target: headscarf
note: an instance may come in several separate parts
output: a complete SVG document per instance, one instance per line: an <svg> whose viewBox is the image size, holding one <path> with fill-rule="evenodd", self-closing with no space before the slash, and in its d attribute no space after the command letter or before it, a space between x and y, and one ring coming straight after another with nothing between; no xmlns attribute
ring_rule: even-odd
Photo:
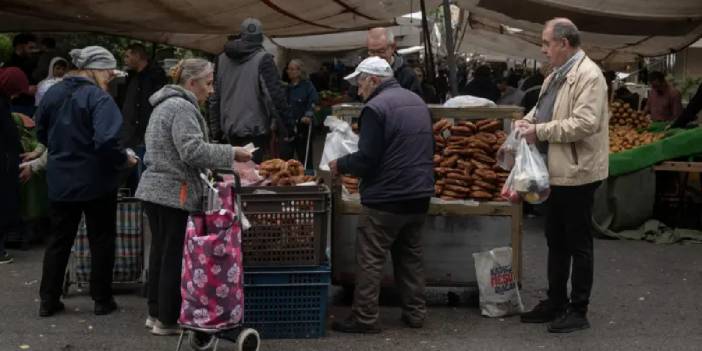
<svg viewBox="0 0 702 351"><path fill-rule="evenodd" d="M9 67L7 68L0 68L0 95L10 98L16 95L27 92L29 88L29 83L27 78L23 71L16 67Z"/></svg>
<svg viewBox="0 0 702 351"><path fill-rule="evenodd" d="M118 66L115 57L106 49L99 46L89 46L82 49L74 49L69 52L72 59L72 63L79 69L84 70L88 70L92 69L96 70L109 69L114 69Z"/></svg>
<svg viewBox="0 0 702 351"><path fill-rule="evenodd" d="M68 61L61 57L54 57L50 62L48 74L46 78L40 82L37 86L37 90L35 94L35 106L39 106L40 103L43 97L50 87L54 85L62 80L62 78L54 77L53 72L54 67L58 62L62 61L68 64Z"/></svg>
<svg viewBox="0 0 702 351"><path fill-rule="evenodd" d="M57 56L57 57L52 58L52 60L50 61L48 73L47 77L44 79L51 79L55 78L53 72L54 67L58 62L62 61L66 63L66 65L68 65L68 61L66 59Z"/></svg>

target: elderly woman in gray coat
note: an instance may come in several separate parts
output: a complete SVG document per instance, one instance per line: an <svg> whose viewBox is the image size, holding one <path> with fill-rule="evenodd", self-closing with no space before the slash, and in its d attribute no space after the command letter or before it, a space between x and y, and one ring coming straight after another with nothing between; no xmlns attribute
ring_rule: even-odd
<svg viewBox="0 0 702 351"><path fill-rule="evenodd" d="M232 168L234 160L244 162L250 160L251 154L242 148L210 143L205 121L199 110L199 104L204 103L213 91L213 65L204 59L184 59L170 72L175 84L165 86L151 96L150 101L154 107L145 135L146 148L145 159L146 170L141 179L135 196L144 201L144 207L149 219L152 237L149 262L148 301L149 314L145 326L155 335L171 335L179 332L177 321L181 306L180 283L184 238L189 212L202 210L204 185L199 176L204 170L214 168Z"/></svg>

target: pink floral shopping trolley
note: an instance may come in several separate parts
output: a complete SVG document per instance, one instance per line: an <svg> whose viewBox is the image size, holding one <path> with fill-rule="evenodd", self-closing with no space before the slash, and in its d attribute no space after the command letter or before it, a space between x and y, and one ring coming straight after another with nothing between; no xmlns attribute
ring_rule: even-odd
<svg viewBox="0 0 702 351"><path fill-rule="evenodd" d="M241 240L243 214L238 200L239 178L235 175L213 185L208 182L207 197L204 212L191 214L188 222L184 244L181 286L182 302L179 323L183 329L176 348L179 351L185 339L193 350L217 350L221 339L235 342L239 351L257 351L261 340L257 331L243 327L244 305L243 272Z"/></svg>

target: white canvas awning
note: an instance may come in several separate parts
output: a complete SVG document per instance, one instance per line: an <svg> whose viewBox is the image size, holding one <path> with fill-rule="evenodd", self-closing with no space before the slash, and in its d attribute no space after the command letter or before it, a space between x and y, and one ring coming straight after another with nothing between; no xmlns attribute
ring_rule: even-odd
<svg viewBox="0 0 702 351"><path fill-rule="evenodd" d="M418 11L419 2L408 0L380 1L356 0L310 0L300 1L278 0L171 0L167 1L117 0L30 1L26 0L3 0L0 9L0 32L23 31L77 32L84 31L121 35L207 51L213 53L220 52L228 34L239 33L239 25L246 17L256 17L263 23L265 34L271 37L294 36L364 30L370 27L395 25L395 17ZM439 0L431 0L426 5L436 6Z"/></svg>
<svg viewBox="0 0 702 351"><path fill-rule="evenodd" d="M661 1L655 0L617 0L603 1L581 0L458 0L458 5L470 12L470 28L501 34L532 46L532 50L540 46L543 23L554 17L569 17L581 30L584 49L592 58L605 62L631 62L638 56L656 56L678 51L690 45L702 37L702 0L692 0Z"/></svg>

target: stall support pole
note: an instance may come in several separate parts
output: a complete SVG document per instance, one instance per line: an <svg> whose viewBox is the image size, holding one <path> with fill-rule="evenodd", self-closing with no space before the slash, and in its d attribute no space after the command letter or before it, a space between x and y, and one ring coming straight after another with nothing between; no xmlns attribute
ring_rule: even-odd
<svg viewBox="0 0 702 351"><path fill-rule="evenodd" d="M429 82L434 83L437 77L436 73L433 52L431 44L431 35L428 24L425 2L425 0L421 0L420 3L422 15L422 32L424 40L425 52L425 63L427 75L429 79Z"/></svg>
<svg viewBox="0 0 702 351"><path fill-rule="evenodd" d="M451 96L458 96L457 77L457 71L455 55L454 48L451 18L450 0L443 0L444 13L445 37L446 47L448 59L449 76L449 80L451 91Z"/></svg>

